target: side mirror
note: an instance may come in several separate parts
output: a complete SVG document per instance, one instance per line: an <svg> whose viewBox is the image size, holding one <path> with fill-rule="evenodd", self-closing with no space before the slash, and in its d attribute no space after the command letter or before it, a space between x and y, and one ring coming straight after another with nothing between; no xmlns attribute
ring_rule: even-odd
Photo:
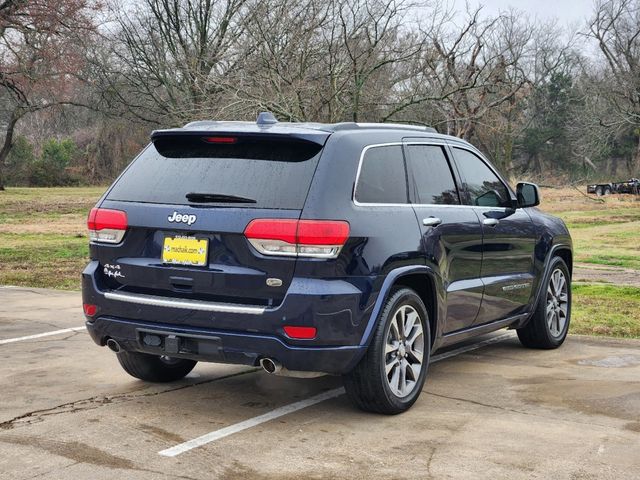
<svg viewBox="0 0 640 480"><path fill-rule="evenodd" d="M521 182L517 184L517 188L516 190L517 194L518 208L534 207L540 204L540 195L538 186L536 184L525 182Z"/></svg>

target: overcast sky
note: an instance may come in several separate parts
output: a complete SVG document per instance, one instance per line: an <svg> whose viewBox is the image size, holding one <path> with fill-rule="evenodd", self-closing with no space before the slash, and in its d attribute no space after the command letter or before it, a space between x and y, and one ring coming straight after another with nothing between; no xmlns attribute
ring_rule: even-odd
<svg viewBox="0 0 640 480"><path fill-rule="evenodd" d="M571 23L584 23L593 10L593 0L471 0L470 4L481 4L485 6L484 10L485 14L495 14L510 8L515 8L526 12L533 17L536 16L541 19L550 19L556 17L562 24ZM464 0L456 0L456 8L463 9L465 4Z"/></svg>

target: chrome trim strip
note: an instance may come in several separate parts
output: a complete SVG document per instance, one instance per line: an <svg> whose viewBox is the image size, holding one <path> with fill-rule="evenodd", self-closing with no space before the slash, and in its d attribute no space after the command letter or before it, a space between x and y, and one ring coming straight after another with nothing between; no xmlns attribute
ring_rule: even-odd
<svg viewBox="0 0 640 480"><path fill-rule="evenodd" d="M353 205L361 207L436 207L440 208L446 207L481 209L504 211L512 209L508 207L490 207L460 204L420 204L404 203L400 204L392 203L362 203L356 200L356 196L357 188L365 154L369 149L378 147L412 145L431 145L458 148L465 150L480 157L481 161L493 172L504 185L513 198L513 191L500 174L493 166L489 164L481 153L475 147L454 141L450 142L444 140L436 139L424 141L410 140L406 142L395 142L369 145L363 148L359 160L352 199Z"/></svg>
<svg viewBox="0 0 640 480"><path fill-rule="evenodd" d="M188 299L177 299L169 297L164 297L152 295L124 293L111 291L103 293L106 299L137 304L173 308L224 313L232 313L256 315L263 314L268 308L259 306L247 306L236 304L210 302Z"/></svg>

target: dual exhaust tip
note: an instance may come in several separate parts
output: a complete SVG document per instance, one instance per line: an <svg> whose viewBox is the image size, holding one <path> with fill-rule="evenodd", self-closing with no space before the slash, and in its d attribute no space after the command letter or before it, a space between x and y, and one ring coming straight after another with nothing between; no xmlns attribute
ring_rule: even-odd
<svg viewBox="0 0 640 480"><path fill-rule="evenodd" d="M111 350L116 353L120 353L122 349L121 348L120 344L115 340L111 338L109 338L106 343L106 346Z"/></svg>
<svg viewBox="0 0 640 480"><path fill-rule="evenodd" d="M260 361L260 365L264 371L270 374L279 374L282 370L282 364L276 360L269 358L261 358Z"/></svg>
<svg viewBox="0 0 640 480"><path fill-rule="evenodd" d="M291 371L286 368L278 361L274 359L266 357L261 359L259 363L264 371L270 374L286 377L301 378L317 378L326 375L326 374L322 372L300 371Z"/></svg>

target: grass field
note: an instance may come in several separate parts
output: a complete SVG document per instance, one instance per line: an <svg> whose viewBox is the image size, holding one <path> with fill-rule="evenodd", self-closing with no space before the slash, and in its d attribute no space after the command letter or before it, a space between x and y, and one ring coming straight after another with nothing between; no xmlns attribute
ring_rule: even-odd
<svg viewBox="0 0 640 480"><path fill-rule="evenodd" d="M627 195L600 197L585 197L574 189L566 188L562 189L543 189L541 209L559 216L565 221L571 232L574 243L575 257L576 262L598 265L607 265L640 270L640 199Z"/></svg>
<svg viewBox="0 0 640 480"><path fill-rule="evenodd" d="M80 289L79 274L88 260L88 241L86 227L86 219L87 213L106 188L12 188L0 193L0 284L67 289Z"/></svg>
<svg viewBox="0 0 640 480"><path fill-rule="evenodd" d="M80 273L88 259L88 240L86 230L86 214L106 188L103 187L80 188L12 188L0 193L0 285L14 285L74 290L80 288ZM640 271L640 202L628 196L611 196L603 199L587 198L573 188L543 189L542 209L563 218L571 231L574 241L576 263L584 265L603 265ZM573 333L640 338L640 288L615 285L615 278L611 284L574 285Z"/></svg>

